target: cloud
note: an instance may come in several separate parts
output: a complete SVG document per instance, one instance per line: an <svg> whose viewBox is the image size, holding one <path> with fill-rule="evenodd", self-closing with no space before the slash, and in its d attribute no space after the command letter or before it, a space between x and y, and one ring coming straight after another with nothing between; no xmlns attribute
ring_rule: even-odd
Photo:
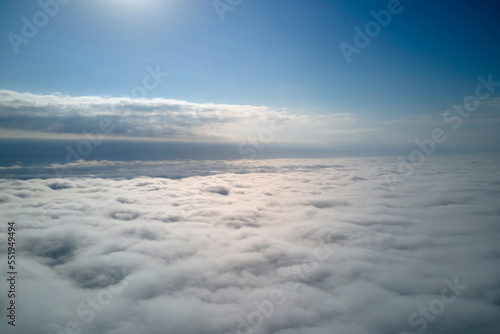
<svg viewBox="0 0 500 334"><path fill-rule="evenodd" d="M92 136L96 142L104 139L127 140L151 140L198 143L212 142L227 143L255 142L258 147L271 143L299 144L335 148L369 148L373 150L401 145L412 145L415 139L430 136L434 128L439 127L453 133L450 127L456 125L456 115L448 117L448 122L443 120L443 112L409 115L405 118L391 119L373 115L339 112L333 110L328 114L298 114L283 108L273 108L262 106L201 103L164 99L136 100L124 97L117 98L92 96L74 97L58 94L46 95L0 90L0 129L2 138L87 139ZM463 118L456 136L446 144L456 147L497 147L499 98L480 103L478 110L469 118Z"/></svg>
<svg viewBox="0 0 500 334"><path fill-rule="evenodd" d="M129 98L79 97L63 96L59 94L41 95L0 90L0 120L6 136L14 136L13 129L25 133L34 132L58 138L54 135L82 135L83 131L97 131L102 128L101 121L108 120L111 124L109 133L103 133L118 138L160 138L174 140L202 140L225 141L237 138L236 134L246 127L250 126L254 127L279 121L286 122L296 117L281 110L274 110L263 106L200 104L167 99L135 100Z"/></svg>
<svg viewBox="0 0 500 334"><path fill-rule="evenodd" d="M3 221L16 220L19 265L18 303L21 310L15 333L60 333L70 321L84 333L268 333L291 334L308 333L394 333L418 331L422 325L411 325L409 318L415 311L422 324L419 308L435 309L444 288L455 279L467 288L432 321L426 320L425 333L498 333L500 310L500 282L497 271L500 261L498 246L498 196L500 189L495 159L459 158L431 158L394 192L384 183L383 174L397 168L397 160L385 158L346 158L340 159L177 162L80 162L70 177L62 179L52 178L0 179L0 209ZM6 224L0 230L0 255L5 257ZM158 177L160 173L176 174L176 178ZM1 298L0 307L6 308L7 298ZM0 329L6 331L7 324L2 320Z"/></svg>

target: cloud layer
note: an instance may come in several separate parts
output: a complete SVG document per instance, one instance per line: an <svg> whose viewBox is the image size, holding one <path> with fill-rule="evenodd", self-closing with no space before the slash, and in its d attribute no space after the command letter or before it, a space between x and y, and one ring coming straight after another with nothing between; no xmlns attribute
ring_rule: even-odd
<svg viewBox="0 0 500 334"><path fill-rule="evenodd" d="M385 173L397 173L396 161L382 158L325 160L282 160L190 163L142 162L125 163L105 162L72 168L81 175L62 179L0 179L0 210L3 221L16 220L19 252L19 317L16 333L60 333L68 326L81 329L83 333L250 333L305 334L318 333L379 334L409 332L425 329L425 333L498 333L500 312L499 202L498 161L472 158L433 158L393 191L384 181ZM443 289L456 281L465 287L455 296L449 288L444 311L439 309ZM0 252L5 256L6 227L2 225ZM431 310L428 319L418 313L420 308ZM176 178L158 177L158 173L176 174ZM6 300L1 298L0 307L6 309ZM2 320L0 327L3 333L7 324Z"/></svg>
<svg viewBox="0 0 500 334"><path fill-rule="evenodd" d="M280 109L261 106L200 103L163 99L137 100L124 97L116 98L91 96L81 97L64 96L60 94L40 95L0 90L0 136L4 138L85 139L91 134L95 137L102 135L106 138L137 140L151 139L169 141L239 143L243 141L255 141L260 144L279 143L295 143L344 148L377 148L413 144L414 140L429 137L434 128L441 127L449 134L451 139L446 145L463 148L479 147L486 148L497 147L500 140L498 133L500 98L482 102L472 115L466 116L456 109L444 118L444 110L437 113L421 113L396 119L384 118L373 115L332 110L327 114L309 114L306 110L301 113L289 111L284 107Z"/></svg>
<svg viewBox="0 0 500 334"><path fill-rule="evenodd" d="M4 131L13 130L21 131L21 135L51 134L56 137L63 134L82 135L83 131L98 132L102 127L101 122L104 120L110 123L108 132L103 133L118 138L157 138L183 140L233 140L246 128L288 122L294 117L281 110L275 110L265 107L242 105L200 104L168 99L136 100L128 98L107 98L91 96L83 97L63 96L59 94L47 95L40 95L2 90L0 94L0 122Z"/></svg>

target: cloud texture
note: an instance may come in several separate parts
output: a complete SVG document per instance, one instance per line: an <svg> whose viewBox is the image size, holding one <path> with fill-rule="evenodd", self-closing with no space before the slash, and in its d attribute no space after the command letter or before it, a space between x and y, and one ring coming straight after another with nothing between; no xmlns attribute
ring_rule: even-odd
<svg viewBox="0 0 500 334"><path fill-rule="evenodd" d="M165 99L137 100L124 97L117 98L92 96L74 97L59 94L41 95L0 90L0 134L2 138L87 139L85 134L102 135L106 138L142 140L149 139L168 141L239 143L243 141L254 141L267 144L271 142L315 145L348 149L369 147L373 149L388 148L400 145L414 145L414 140L429 137L434 128L441 127L449 134L451 139L446 145L462 148L497 148L500 141L498 112L500 108L500 98L481 102L476 111L468 116L452 108L448 116L444 117L444 110L417 114L395 119L385 118L365 113L330 110L328 114L311 114L307 111L289 111L286 107L274 108L263 106L198 103Z"/></svg>
<svg viewBox="0 0 500 334"><path fill-rule="evenodd" d="M0 179L0 209L2 221L14 220L18 229L19 311L17 333L59 333L79 329L84 333L218 333L317 334L321 333L378 334L409 332L425 329L425 333L498 333L500 312L499 194L500 190L496 161L459 158L433 158L393 191L384 182L383 174L396 172L395 162L384 158L325 160L284 160L188 163L104 163L100 166L87 166L81 177L18 180ZM455 280L466 288L431 321L418 314L420 307L437 309L443 289ZM1 257L6 257L6 229L3 223L0 244ZM152 177L160 168L166 173L177 171L178 178ZM92 167L100 177L88 177ZM5 310L7 301L2 297L0 307ZM0 327L5 332L7 324L2 320ZM412 325L408 319L416 312Z"/></svg>

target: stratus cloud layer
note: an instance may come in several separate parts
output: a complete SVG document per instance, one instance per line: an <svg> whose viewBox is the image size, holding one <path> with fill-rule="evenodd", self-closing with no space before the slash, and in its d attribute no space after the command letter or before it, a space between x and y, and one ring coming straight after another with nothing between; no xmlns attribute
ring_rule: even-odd
<svg viewBox="0 0 500 334"><path fill-rule="evenodd" d="M41 95L0 90L0 136L4 138L74 138L78 136L85 139L84 132L98 133L101 129L101 121L110 121L111 132L104 134L112 138L142 138L167 140L237 142L251 138L265 137L277 142L319 144L340 147L392 146L412 143L417 138L421 139L429 137L433 128L442 127L448 132L457 132L450 141L461 147L491 147L500 141L498 134L500 99L482 102L480 107L470 118L460 120L460 131L450 130L456 123L455 118L464 118L457 114L448 117L449 122L443 121L442 113L411 116L401 119L383 119L379 117L362 117L358 114L332 111L328 114L305 115L288 111L285 106L279 110L263 106L211 104L203 104L164 99L134 100L129 98L79 97L64 96L59 94Z"/></svg>
<svg viewBox="0 0 500 334"><path fill-rule="evenodd" d="M280 110L272 110L266 107L242 105L199 104L167 99L135 100L129 98L77 97L63 96L59 94L47 95L37 95L29 93L20 93L2 90L0 94L0 111L1 125L5 130L14 129L25 131L35 131L43 133L62 134L81 134L84 130L88 131L100 129L100 123L104 118L112 123L111 136L180 139L210 139L214 140L233 139L234 134L246 127L278 123L280 127L283 123L291 121L293 117Z"/></svg>
<svg viewBox="0 0 500 334"><path fill-rule="evenodd" d="M18 301L22 308L16 333L59 333L72 321L85 333L129 334L146 333L193 333L358 334L383 334L422 329L409 323L409 317L441 297L445 279L468 287L441 313L426 323L425 334L472 333L492 334L500 332L499 223L499 196L498 161L442 158L430 160L393 192L383 181L383 173L397 169L393 161L378 159L294 160L275 160L251 162L219 162L177 166L180 179L145 176L127 179L131 175L153 175L153 168L166 169L165 163L130 163L113 170L100 165L102 178L75 177L66 179L0 180L0 210L3 221L15 220L17 224L20 281ZM282 296L269 313L258 309L278 291ZM92 313L86 303L94 298L100 311ZM6 227L3 223L0 238L5 246ZM256 311L266 313L259 324ZM0 307L6 309L6 299L1 298ZM6 321L1 321L1 332L6 331ZM92 174L87 165L83 172ZM2 257L7 247L0 247ZM414 320L426 319L419 315Z"/></svg>

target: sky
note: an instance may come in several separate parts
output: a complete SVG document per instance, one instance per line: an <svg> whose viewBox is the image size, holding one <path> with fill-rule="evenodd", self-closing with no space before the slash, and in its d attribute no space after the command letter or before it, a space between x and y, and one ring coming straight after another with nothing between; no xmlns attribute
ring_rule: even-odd
<svg viewBox="0 0 500 334"><path fill-rule="evenodd" d="M243 1L231 11L224 12L222 22L211 1L199 0L186 2L169 0L123 1L73 1L59 7L57 14L26 44L19 45L19 53L15 53L6 35L11 32L21 35L22 16L30 20L41 8L38 2L1 1L1 86L5 89L43 94L58 92L70 95L129 96L132 88L142 77L145 67L159 65L170 75L166 83L147 95L202 103L206 102L296 107L301 113L328 112L343 109L388 114L440 110L464 96L475 87L475 79L478 75L497 74L499 49L497 41L500 32L496 21L498 9L496 2L444 1L433 3L422 1L401 1L401 13L394 14L391 23L358 55L353 56L352 63L348 65L339 47L340 42L353 43L355 25L361 27L373 19L369 12L387 9L387 1Z"/></svg>
<svg viewBox="0 0 500 334"><path fill-rule="evenodd" d="M309 144L320 149L385 151L397 146L406 148L441 124L447 110L463 103L465 96L475 96L479 84L490 82L488 95L473 118L484 125L461 131L460 139L446 143L449 149L492 149L498 127L497 112L500 49L497 42L500 31L496 23L498 6L495 2L443 1L436 3L421 1L218 1L130 0L50 1L26 2L0 1L0 111L2 139L83 139L82 131L95 131L99 127L90 122L81 122L82 118L111 116L119 123L134 123L133 117L150 118L149 126L129 124L108 135L113 139L142 139L197 142L206 141L240 143L270 126L253 122L269 118L270 113L294 121L282 132L273 134L273 144L286 143L290 145ZM187 105L196 105L205 110L231 110L224 118L194 114ZM99 114L92 110L97 105L106 105L107 110ZM26 116L35 104L43 110ZM123 108L128 105L128 114L112 111ZM145 113L144 107L155 111L155 116ZM172 119L172 109L179 111L176 119ZM392 126L397 123L411 126Z"/></svg>
<svg viewBox="0 0 500 334"><path fill-rule="evenodd" d="M2 262L0 285L1 333L203 334L444 334L500 334L499 218L500 88L499 5L496 1L344 0L61 0L15 1L0 0L0 255ZM14 254L16 263L5 266Z"/></svg>

